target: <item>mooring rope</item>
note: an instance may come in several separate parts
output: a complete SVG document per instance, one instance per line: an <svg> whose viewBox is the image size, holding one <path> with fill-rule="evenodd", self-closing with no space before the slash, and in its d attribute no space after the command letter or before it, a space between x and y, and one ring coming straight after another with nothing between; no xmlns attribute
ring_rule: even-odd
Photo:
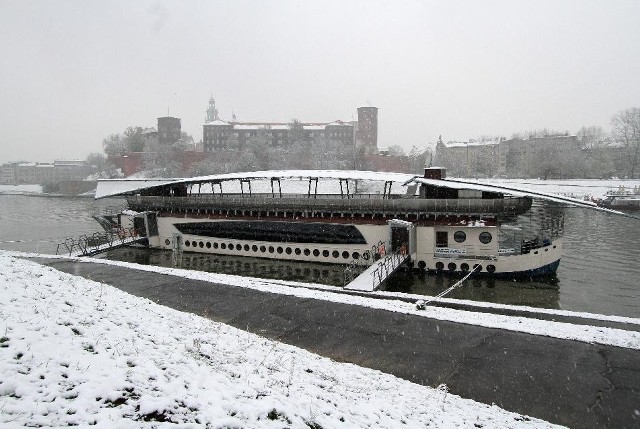
<svg viewBox="0 0 640 429"><path fill-rule="evenodd" d="M438 299L443 297L462 285L474 272L481 267L477 264L473 269L460 280L450 287L437 295L428 300L420 300L416 302L418 309L424 309L426 305Z"/></svg>

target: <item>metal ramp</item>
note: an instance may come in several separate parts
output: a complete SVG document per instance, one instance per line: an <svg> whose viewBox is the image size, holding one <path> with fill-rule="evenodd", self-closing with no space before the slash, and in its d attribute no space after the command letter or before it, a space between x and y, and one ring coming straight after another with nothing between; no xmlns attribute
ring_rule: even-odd
<svg viewBox="0 0 640 429"><path fill-rule="evenodd" d="M410 256L408 254L394 253L385 256L375 262L368 268L352 281L343 288L350 290L365 291L372 292L379 288L382 283L392 274L398 269L398 267L408 260Z"/></svg>

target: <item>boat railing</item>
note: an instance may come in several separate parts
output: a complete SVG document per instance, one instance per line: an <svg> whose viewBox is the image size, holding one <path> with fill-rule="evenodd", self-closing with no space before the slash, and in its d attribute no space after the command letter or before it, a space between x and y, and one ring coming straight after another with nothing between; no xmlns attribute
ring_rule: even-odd
<svg viewBox="0 0 640 429"><path fill-rule="evenodd" d="M372 290L376 290L407 258L407 255L401 252L396 252L387 254L382 263L371 273L372 279Z"/></svg>
<svg viewBox="0 0 640 429"><path fill-rule="evenodd" d="M333 195L319 195L315 198L309 198L303 194L290 194L285 197L275 198L268 194L254 194L250 197L237 195L233 196L205 195L176 197L158 196L131 196L127 198L130 208L141 210L249 210L274 211L318 211L359 212L363 211L401 213L413 212L460 213L520 213L526 211L530 206L530 200L519 198L489 199L428 199L416 197L388 198L374 198L371 193L369 198L343 198Z"/></svg>

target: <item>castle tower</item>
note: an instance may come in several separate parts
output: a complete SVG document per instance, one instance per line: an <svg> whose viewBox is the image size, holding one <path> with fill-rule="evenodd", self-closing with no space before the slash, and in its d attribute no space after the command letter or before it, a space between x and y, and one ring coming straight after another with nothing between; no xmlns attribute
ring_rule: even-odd
<svg viewBox="0 0 640 429"><path fill-rule="evenodd" d="M160 145L167 144L171 144L175 143L179 141L181 136L181 120L178 118L172 117L166 116L168 117L158 117L158 141Z"/></svg>
<svg viewBox="0 0 640 429"><path fill-rule="evenodd" d="M378 127L378 107L360 107L357 109L358 115L358 130L356 134L356 146L364 146L366 153L371 153L375 154L378 153L377 141Z"/></svg>
<svg viewBox="0 0 640 429"><path fill-rule="evenodd" d="M219 119L218 116L218 111L215 106L215 101L213 97L212 95L209 101L209 106L206 113L206 118L205 122L208 123L208 122L212 122Z"/></svg>

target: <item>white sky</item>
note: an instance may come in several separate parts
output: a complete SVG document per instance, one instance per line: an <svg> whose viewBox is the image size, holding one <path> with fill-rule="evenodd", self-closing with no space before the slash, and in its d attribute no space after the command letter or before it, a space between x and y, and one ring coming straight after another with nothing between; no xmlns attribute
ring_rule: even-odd
<svg viewBox="0 0 640 429"><path fill-rule="evenodd" d="M445 140L465 140L483 135L504 135L543 127L575 132L582 126L598 125L608 130L610 117L621 110L640 106L640 1L588 1L584 0L528 1L226 1L38 1L0 0L0 162L23 160L48 162L61 158L83 158L102 149L102 138L131 126L156 126L156 117L170 114L181 118L184 130L200 141L207 102L213 92L222 119L230 119L233 110L244 121L324 121L356 119L356 107L370 104L379 107L379 146L401 145L405 148L435 142L441 133Z"/></svg>

